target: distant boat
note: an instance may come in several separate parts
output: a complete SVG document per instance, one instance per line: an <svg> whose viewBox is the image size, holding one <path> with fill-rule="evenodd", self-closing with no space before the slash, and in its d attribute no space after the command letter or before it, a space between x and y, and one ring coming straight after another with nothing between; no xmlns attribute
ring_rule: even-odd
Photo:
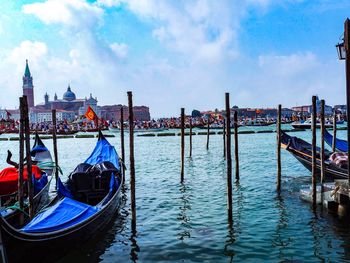
<svg viewBox="0 0 350 263"><path fill-rule="evenodd" d="M268 126L273 124L277 122L269 120L266 119L258 118L254 120L250 120L246 122L245 121L245 126Z"/></svg>
<svg viewBox="0 0 350 263"><path fill-rule="evenodd" d="M166 127L162 128L134 128L134 132L160 132L168 130L168 128L164 128ZM110 132L120 132L120 128L119 128L115 126L110 126L109 129ZM127 127L123 129L125 130L123 131L128 132L129 130L129 128Z"/></svg>
<svg viewBox="0 0 350 263"><path fill-rule="evenodd" d="M302 129L311 129L312 125L312 123L311 119L309 119L303 122L298 121L291 124L293 128ZM332 128L333 126L333 124L329 122L328 122L326 123L325 124L325 128ZM317 120L316 127L316 128L320 128L321 127L321 123L318 121Z"/></svg>

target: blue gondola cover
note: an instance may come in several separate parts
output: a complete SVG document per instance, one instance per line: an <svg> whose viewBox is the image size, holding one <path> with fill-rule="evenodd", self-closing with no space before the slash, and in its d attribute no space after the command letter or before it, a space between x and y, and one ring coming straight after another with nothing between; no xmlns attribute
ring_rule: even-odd
<svg viewBox="0 0 350 263"><path fill-rule="evenodd" d="M336 146L335 148L339 151L343 152L347 152L348 148L347 142L346 140L336 139ZM324 139L328 145L332 147L333 141L333 137L326 129L325 132Z"/></svg>
<svg viewBox="0 0 350 263"><path fill-rule="evenodd" d="M46 185L48 182L48 177L46 173L42 174L42 175L40 179L35 179L35 178L32 174L32 179L34 187L34 195L38 194Z"/></svg>
<svg viewBox="0 0 350 263"><path fill-rule="evenodd" d="M92 165L100 163L105 161L109 161L114 164L115 167L119 170L120 170L120 166L118 161L119 157L115 149L106 139L103 138L99 140L98 141L93 151L90 156L89 156L85 162Z"/></svg>
<svg viewBox="0 0 350 263"><path fill-rule="evenodd" d="M99 209L97 207L88 205L69 198L64 198L49 209L37 215L32 221L22 228L22 231L29 233L41 233L50 232L63 229L72 226L76 225L85 220L89 218L93 215L98 212Z"/></svg>

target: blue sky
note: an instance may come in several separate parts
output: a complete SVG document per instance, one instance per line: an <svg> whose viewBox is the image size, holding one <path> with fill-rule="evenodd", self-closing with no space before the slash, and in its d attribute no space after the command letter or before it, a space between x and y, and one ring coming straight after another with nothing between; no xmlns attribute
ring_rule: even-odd
<svg viewBox="0 0 350 263"><path fill-rule="evenodd" d="M21 93L21 80L24 70L25 59L29 58L30 68L34 79L36 103L42 102L46 91L52 99L55 93L61 98L69 83L79 99L86 97L91 93L98 99L100 105L126 103L126 91L133 90L135 105L149 105L153 117L178 115L181 107L189 111L195 108L200 110L224 108L224 92L231 92L231 103L243 107L273 107L280 103L288 107L298 104L309 104L312 94L317 94L331 105L345 102L344 62L338 61L335 46L342 34L344 20L349 15L350 1L312 0L242 0L238 1L222 0L71 0L30 0L24 1L0 0L0 89L2 93L0 100L0 108L15 108Z"/></svg>

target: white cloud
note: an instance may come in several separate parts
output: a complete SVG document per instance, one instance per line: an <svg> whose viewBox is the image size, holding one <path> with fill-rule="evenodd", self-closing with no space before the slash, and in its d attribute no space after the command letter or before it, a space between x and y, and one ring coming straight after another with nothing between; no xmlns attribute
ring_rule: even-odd
<svg viewBox="0 0 350 263"><path fill-rule="evenodd" d="M101 19L103 13L103 9L95 5L87 3L85 0L47 0L46 2L29 4L24 5L22 10L26 14L31 14L37 17L46 24L60 23L74 27L89 27Z"/></svg>
<svg viewBox="0 0 350 263"><path fill-rule="evenodd" d="M128 50L128 46L124 43L114 43L110 44L110 46L111 49L117 57L123 59L127 57Z"/></svg>
<svg viewBox="0 0 350 263"><path fill-rule="evenodd" d="M14 64L21 65L18 63L25 61L25 59L30 59L32 63L38 65L41 58L47 54L48 50L46 43L36 41L32 42L27 40L22 42L19 46L14 48L11 52L8 58L8 61Z"/></svg>

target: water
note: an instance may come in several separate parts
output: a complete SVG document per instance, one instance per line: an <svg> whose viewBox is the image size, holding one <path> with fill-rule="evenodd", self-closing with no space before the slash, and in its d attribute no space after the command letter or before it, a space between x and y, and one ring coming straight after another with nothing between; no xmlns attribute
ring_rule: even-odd
<svg viewBox="0 0 350 263"><path fill-rule="evenodd" d="M310 173L290 154L282 149L282 192L279 198L275 192L276 172L276 133L239 134L240 172L240 183L233 183L233 225L231 229L227 223L226 198L226 166L223 157L222 135L211 135L210 140L210 150L206 151L206 136L193 136L193 158L186 158L185 169L185 182L180 184L180 137L135 137L137 224L137 234L132 236L130 228L130 201L127 189L119 212L106 231L63 258L59 262L132 262L231 262L235 261L258 262L300 261L305 262L326 261L343 262L350 261L350 230L347 220L330 215L325 211L314 214L309 204L300 200L298 194L300 185L310 183ZM96 139L60 139L58 143L59 161L64 173L63 179L78 163L83 162L95 145ZM18 141L0 141L0 168L5 167L6 149L12 149L15 161L18 157ZM310 131L291 134L310 140ZM118 150L120 147L119 138L107 138ZM190 153L188 147L189 140L186 135L186 157ZM339 137L345 138L346 131L338 131ZM51 140L44 140L48 147L52 149ZM128 170L126 186L130 185Z"/></svg>

